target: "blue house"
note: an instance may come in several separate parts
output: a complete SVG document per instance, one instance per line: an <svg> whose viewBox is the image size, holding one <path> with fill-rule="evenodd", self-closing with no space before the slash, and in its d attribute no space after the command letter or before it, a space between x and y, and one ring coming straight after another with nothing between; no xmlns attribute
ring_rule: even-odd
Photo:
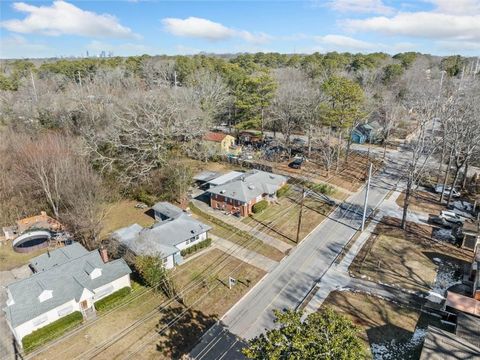
<svg viewBox="0 0 480 360"><path fill-rule="evenodd" d="M351 137L352 143L363 144L367 142L374 143L380 140L380 134L381 126L376 122L368 124L359 124L352 132Z"/></svg>

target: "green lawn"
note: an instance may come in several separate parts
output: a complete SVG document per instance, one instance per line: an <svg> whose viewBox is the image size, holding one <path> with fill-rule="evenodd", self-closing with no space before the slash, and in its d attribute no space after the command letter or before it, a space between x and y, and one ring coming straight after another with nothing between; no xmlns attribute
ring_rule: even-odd
<svg viewBox="0 0 480 360"><path fill-rule="evenodd" d="M296 203L293 195L288 195L278 199L277 203L270 204L268 208L261 213L252 215L242 220L243 222L252 226L260 225L262 231L271 236L284 241L290 244L295 244L300 209L300 205ZM330 211L332 207L326 203L306 198L304 204L300 234L300 241L323 221Z"/></svg>

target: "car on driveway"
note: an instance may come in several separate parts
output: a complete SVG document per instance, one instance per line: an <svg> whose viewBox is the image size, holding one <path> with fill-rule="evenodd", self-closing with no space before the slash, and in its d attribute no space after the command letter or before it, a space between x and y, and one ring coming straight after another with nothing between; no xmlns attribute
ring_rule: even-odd
<svg viewBox="0 0 480 360"><path fill-rule="evenodd" d="M438 193L442 193L443 187L443 185L437 185L435 188L435 192ZM451 187L446 185L444 193L447 197L448 196L450 195ZM453 197L460 197L460 193L455 189L453 189L452 194Z"/></svg>
<svg viewBox="0 0 480 360"><path fill-rule="evenodd" d="M466 220L455 213L451 211L442 211L440 215L440 217L449 222L453 224L459 224L457 225L464 224L462 223Z"/></svg>
<svg viewBox="0 0 480 360"><path fill-rule="evenodd" d="M300 169L304 161L304 159L302 158L295 158L289 165L289 167L296 169Z"/></svg>

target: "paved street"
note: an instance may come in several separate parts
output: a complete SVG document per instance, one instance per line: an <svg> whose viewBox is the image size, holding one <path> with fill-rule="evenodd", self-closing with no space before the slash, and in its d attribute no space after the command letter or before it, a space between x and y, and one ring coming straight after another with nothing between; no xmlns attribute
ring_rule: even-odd
<svg viewBox="0 0 480 360"><path fill-rule="evenodd" d="M339 253L352 237L361 225L363 200L365 196L364 189L350 197L339 207L296 248L292 250L291 254L286 258L223 317L221 324L214 328L212 332L218 331L218 335L207 334L202 341L191 353L192 357L198 359L231 359L240 358L237 347L239 338L244 339L250 339L260 334L266 329L274 327L272 309L296 308L312 287L330 267ZM389 166L376 175L373 180L369 198L369 213L378 206L384 199L388 192L396 187L402 174L403 154L394 152L388 162Z"/></svg>

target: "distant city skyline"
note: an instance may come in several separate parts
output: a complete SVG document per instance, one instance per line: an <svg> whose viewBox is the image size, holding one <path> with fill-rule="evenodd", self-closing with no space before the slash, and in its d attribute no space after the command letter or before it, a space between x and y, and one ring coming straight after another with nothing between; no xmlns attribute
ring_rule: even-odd
<svg viewBox="0 0 480 360"><path fill-rule="evenodd" d="M461 54L467 56L476 56L480 54L480 0L424 0L420 1L366 0L266 1L104 1L0 1L0 58L30 58L84 56L97 56L101 53L122 56L147 54L156 55L196 54L201 52L225 54L229 53L252 52L308 53L333 51L370 53L379 51L393 54L406 51L415 51L437 55Z"/></svg>

